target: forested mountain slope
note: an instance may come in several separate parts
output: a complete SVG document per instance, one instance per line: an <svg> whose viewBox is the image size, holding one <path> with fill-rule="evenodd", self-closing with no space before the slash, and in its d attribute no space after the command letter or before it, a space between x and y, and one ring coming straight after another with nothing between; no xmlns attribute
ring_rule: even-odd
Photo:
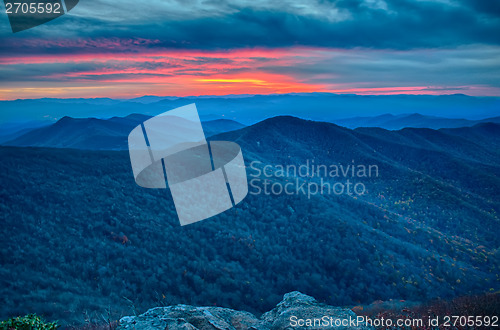
<svg viewBox="0 0 500 330"><path fill-rule="evenodd" d="M63 149L0 147L2 240L0 277L2 316L35 312L70 323L84 321L83 311L96 315L109 308L113 316L130 315L132 307L139 312L154 306L175 304L214 305L258 312L269 310L288 292L298 290L334 306L345 306L393 298L423 301L435 297L450 297L499 289L499 266L500 156L497 148L500 135L499 125L485 124L470 128L445 130L407 129L392 132L379 129L348 129L326 123L306 121L291 117L276 117L243 129L214 136L213 140L232 140L240 144L246 161L249 181L268 179L273 183L298 182L315 183L318 178L276 176L277 165L350 165L377 165L378 176L349 178L365 185L366 191L363 195L333 194L256 194L252 186L246 199L235 208L213 218L180 228L169 190L142 189L134 183L127 151L90 151ZM271 177L254 176L264 165L273 165ZM345 183L347 177L329 177L325 181Z"/></svg>

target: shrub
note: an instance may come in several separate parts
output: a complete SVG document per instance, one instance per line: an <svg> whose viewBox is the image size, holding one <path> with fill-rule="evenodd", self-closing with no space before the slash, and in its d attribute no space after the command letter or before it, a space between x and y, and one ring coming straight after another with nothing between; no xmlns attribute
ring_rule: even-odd
<svg viewBox="0 0 500 330"><path fill-rule="evenodd" d="M12 329L19 330L55 330L60 326L55 322L51 322L47 323L40 317L35 314L28 314L30 315L15 317L17 318L11 318L7 320L0 323L0 330L14 330Z"/></svg>

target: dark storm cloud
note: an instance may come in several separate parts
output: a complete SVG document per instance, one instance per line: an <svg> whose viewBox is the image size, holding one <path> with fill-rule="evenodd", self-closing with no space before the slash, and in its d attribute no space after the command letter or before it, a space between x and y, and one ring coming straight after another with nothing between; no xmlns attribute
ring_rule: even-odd
<svg viewBox="0 0 500 330"><path fill-rule="evenodd" d="M123 79L131 80L140 77L167 77L187 75L208 76L217 73L239 73L249 71L249 67L244 65L244 61L235 62L228 58L211 58L202 56L189 58L178 58L163 56L157 56L153 58L147 57L142 57L138 60L122 59L109 59L97 61L93 60L87 61L83 60L66 62L22 63L16 63L3 66L0 70L0 81L23 82L46 81L46 82L61 81L89 80L100 81ZM250 61L254 67L261 62L266 63L268 59L260 61L256 60ZM221 64L228 65L222 69Z"/></svg>
<svg viewBox="0 0 500 330"><path fill-rule="evenodd" d="M12 35L6 16L0 20L0 96L6 99L44 95L44 87L54 95L97 95L112 92L116 95L151 92L174 95L207 94L221 93L218 84L231 89L226 93L266 93L301 91L374 92L429 92L442 93L464 91L472 95L498 95L500 88L500 0L277 0L151 0L147 1L127 0L84 0L69 14L43 25Z"/></svg>
<svg viewBox="0 0 500 330"><path fill-rule="evenodd" d="M50 54L70 52L139 52L145 49L172 48L217 49L261 46L268 47L306 46L311 47L348 48L358 47L400 49L448 47L470 44L500 44L500 1L492 0L431 1L385 0L279 1L280 5L269 2L254 1L184 2L170 1L168 7L161 1L141 2L137 11L131 10L131 4L140 2L112 2L108 0L82 2L75 10L75 14L64 17L38 28L14 36L3 31L4 47L1 51L4 55L19 53L22 47L25 54L38 52L36 41L42 39L45 52Z"/></svg>
<svg viewBox="0 0 500 330"><path fill-rule="evenodd" d="M469 6L480 12L487 14L487 15L500 16L500 1L490 0L465 0L465 3Z"/></svg>
<svg viewBox="0 0 500 330"><path fill-rule="evenodd" d="M310 56L316 59L304 58L297 58L290 64L268 65L264 63L258 68L264 72L290 75L301 81L317 84L352 84L363 82L365 87L408 86L423 86L428 85L449 87L459 85L485 85L500 88L500 48L493 46L463 46L453 49L427 49L408 51L378 50L358 49L354 51L330 51L318 50Z"/></svg>

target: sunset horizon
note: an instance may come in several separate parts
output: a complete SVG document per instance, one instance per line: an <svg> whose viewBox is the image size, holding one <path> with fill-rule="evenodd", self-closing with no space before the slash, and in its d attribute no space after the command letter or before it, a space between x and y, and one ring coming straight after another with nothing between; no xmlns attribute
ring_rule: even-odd
<svg viewBox="0 0 500 330"><path fill-rule="evenodd" d="M500 96L500 87L483 83L468 84L439 82L447 77L436 77L436 83L427 84L421 79L411 79L411 74L405 79L396 82L399 71L386 67L388 59L396 57L407 64L406 70L418 77L422 69L418 64L420 56L435 58L459 54L461 50L420 50L412 52L406 51L362 49L345 50L294 47L279 49L237 49L222 51L202 51L184 50L129 53L117 53L57 55L39 54L0 58L0 66L17 68L23 76L17 82L13 81L7 86L0 86L0 100L26 99L50 97L59 98L94 98L99 97L122 98L132 98L144 95L165 95L182 97L208 95L301 93L322 92L342 94L377 95L411 94L416 95L432 95L463 94L471 96ZM368 72L358 72L358 66L364 66L367 57L371 63L370 71L388 70L380 77ZM341 67L328 68L322 71L316 67L323 67L331 61L337 61ZM455 71L459 69L457 64L446 70ZM500 49L493 49L496 54L500 55ZM25 81L25 74L31 81Z"/></svg>
<svg viewBox="0 0 500 330"><path fill-rule="evenodd" d="M172 95L176 96L324 92L370 95L415 94L438 95L459 93L474 96L500 96L500 49L498 7L492 2L450 1L385 1L381 0L321 2L315 1L305 4L292 0L282 4L261 2L249 3L243 1L214 3L194 2L187 6L175 1L153 1L135 11L133 2L127 1L117 6L106 1L81 3L64 16L33 28L12 34L6 14L0 21L0 37L4 46L0 50L0 100L52 97L59 98L93 98L98 97L131 98L143 95Z"/></svg>

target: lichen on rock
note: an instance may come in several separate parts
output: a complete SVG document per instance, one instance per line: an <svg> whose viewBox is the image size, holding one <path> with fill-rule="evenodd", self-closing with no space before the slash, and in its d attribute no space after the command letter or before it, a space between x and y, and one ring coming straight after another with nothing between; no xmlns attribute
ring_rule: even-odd
<svg viewBox="0 0 500 330"><path fill-rule="evenodd" d="M352 318L356 318L356 314L349 309L334 307L317 302L313 297L295 291L285 294L284 298L275 308L258 318L251 313L218 307L198 307L186 305L179 305L153 308L138 316L128 316L121 319L119 329L124 330L129 330L133 329L142 330L163 329L182 330L267 330L290 329L372 329L364 327L326 326L322 325L298 326L290 320L316 320L326 316L330 320L346 320Z"/></svg>

